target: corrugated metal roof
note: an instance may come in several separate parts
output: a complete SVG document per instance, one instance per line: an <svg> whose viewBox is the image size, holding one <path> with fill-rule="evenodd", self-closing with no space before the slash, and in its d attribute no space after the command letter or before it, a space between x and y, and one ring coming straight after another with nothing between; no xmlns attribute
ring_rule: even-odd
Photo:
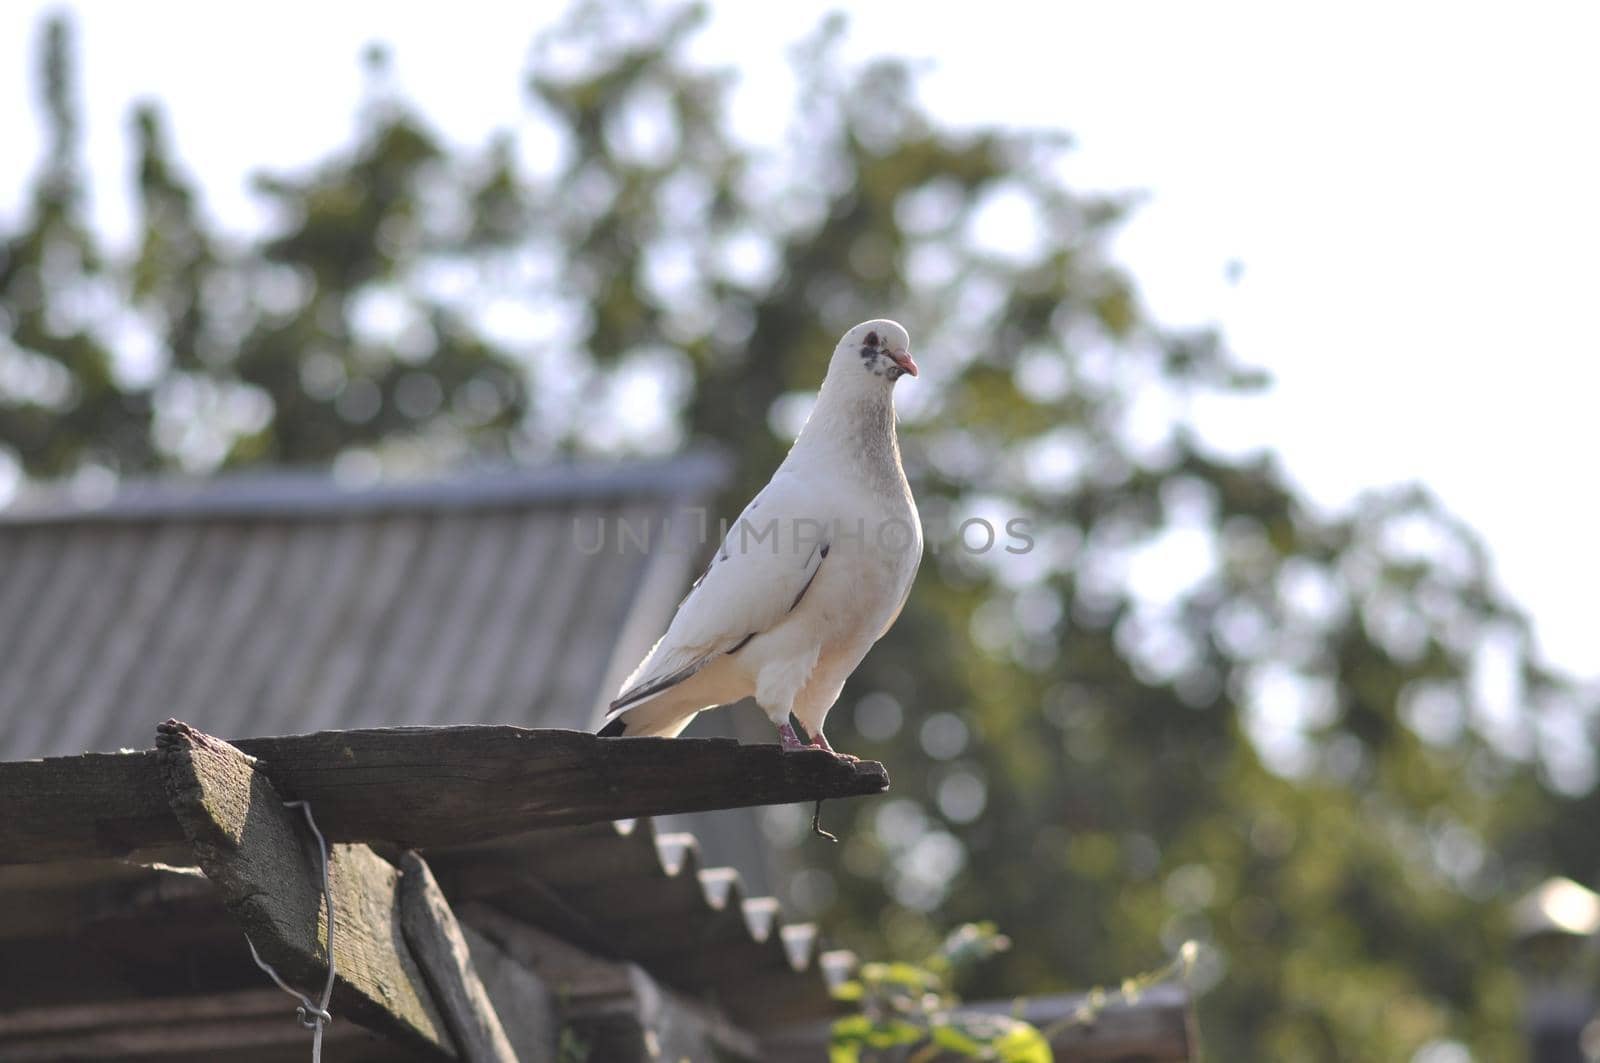
<svg viewBox="0 0 1600 1063"><path fill-rule="evenodd" d="M327 477L283 473L199 483L134 484L102 504L36 502L0 515L0 760L149 746L156 722L174 716L223 736L279 734L364 726L497 722L585 728L653 633L663 629L695 559L692 552L613 536L595 550L599 520L659 528L687 508L704 503L726 476L723 461L697 454L673 461L479 474L436 483L348 488Z"/></svg>
<svg viewBox="0 0 1600 1063"><path fill-rule="evenodd" d="M725 458L710 451L695 451L672 459L607 463L569 461L538 467L508 467L485 469L447 479L374 481L313 471L281 469L235 473L221 478L131 480L103 498L79 487L42 485L21 496L7 509L0 509L0 524L167 519L175 517L217 518L259 516L280 517L360 512L477 509L545 503L561 506L588 500L697 498L724 485L729 467Z"/></svg>

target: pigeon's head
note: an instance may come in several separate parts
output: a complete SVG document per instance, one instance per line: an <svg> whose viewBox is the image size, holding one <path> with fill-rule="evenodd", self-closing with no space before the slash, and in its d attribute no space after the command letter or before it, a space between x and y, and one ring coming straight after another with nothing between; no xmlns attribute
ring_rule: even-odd
<svg viewBox="0 0 1600 1063"><path fill-rule="evenodd" d="M830 376L835 368L848 372L851 365L858 367L853 370L881 378L891 385L904 375L918 376L918 368L911 356L909 335L901 325L891 320L878 319L860 323L847 332L834 353Z"/></svg>

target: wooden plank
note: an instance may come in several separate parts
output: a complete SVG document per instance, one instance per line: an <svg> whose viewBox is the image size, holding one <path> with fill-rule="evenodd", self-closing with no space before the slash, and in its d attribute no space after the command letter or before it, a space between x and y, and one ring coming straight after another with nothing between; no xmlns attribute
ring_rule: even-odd
<svg viewBox="0 0 1600 1063"><path fill-rule="evenodd" d="M503 726L327 731L311 735L246 740L238 747L258 758L281 790L312 802L340 839L380 838L413 848L465 844L548 827L712 809L787 803L881 793L889 787L884 766L873 762L846 762L819 750L785 752L777 745L741 745L731 739L601 738L587 732Z"/></svg>
<svg viewBox="0 0 1600 1063"><path fill-rule="evenodd" d="M612 1063L640 1063L657 1060L726 1060L764 1063L761 1046L751 1034L728 1021L720 1012L658 984L639 966L600 958L521 922L486 904L474 903L461 906L459 915L464 923L533 971L556 991L561 1020L587 1052L587 1058Z"/></svg>
<svg viewBox="0 0 1600 1063"><path fill-rule="evenodd" d="M175 868L155 868L109 861L82 863L59 863L0 867L0 943L13 939L76 935L98 920L127 911L195 897L214 897L213 887L196 868L192 874Z"/></svg>
<svg viewBox="0 0 1600 1063"><path fill-rule="evenodd" d="M402 856L399 901L403 934L427 981L461 1058L471 1063L518 1063L486 989L474 969L469 949L447 901L424 860L413 850Z"/></svg>
<svg viewBox="0 0 1600 1063"><path fill-rule="evenodd" d="M327 977L328 906L324 902L316 845L298 812L285 808L280 794L240 750L182 724L164 724L158 737L158 757L171 806L203 870L259 953L287 982L315 996ZM397 900L398 871L363 845L332 845L328 860L335 922L333 959L337 977L330 1010L336 1015L381 1031L438 1058L455 1058L450 1039L434 1007L420 973L404 945Z"/></svg>
<svg viewBox="0 0 1600 1063"><path fill-rule="evenodd" d="M202 878L197 881L204 891L173 893L162 885L144 895L109 896L102 909L67 913L82 917L75 925L63 926L58 914L46 908L37 934L20 933L0 943L0 1012L27 1007L49 1007L156 993L217 992L270 985L251 962L245 939L214 887ZM10 906L14 899L5 896L0 906Z"/></svg>
<svg viewBox="0 0 1600 1063"><path fill-rule="evenodd" d="M526 1062L558 1059L561 1029L555 993L533 970L519 962L470 926L462 925L462 934L469 947L473 966L480 976L517 1058Z"/></svg>
<svg viewBox="0 0 1600 1063"><path fill-rule="evenodd" d="M309 1051L310 1034L294 1021L293 1000L274 988L160 998L143 997L72 1005L29 1008L0 1013L0 1063L19 1063L36 1060L225 1059L232 1061L278 1058L303 1062ZM327 1028L324 1046L331 1058L343 1061L409 1060L421 1058L352 1024L336 1024Z"/></svg>
<svg viewBox="0 0 1600 1063"><path fill-rule="evenodd" d="M259 1016L292 1014L293 1001L275 988L241 991L197 997L147 998L21 1009L0 1013L0 1043L9 1043L21 1037L71 1033L136 1023L154 1025L195 1020Z"/></svg>
<svg viewBox="0 0 1600 1063"><path fill-rule="evenodd" d="M107 856L144 856L144 850L182 844L184 838L166 799L154 750L134 753L94 754L0 764L0 864L22 864Z"/></svg>
<svg viewBox="0 0 1600 1063"><path fill-rule="evenodd" d="M584 732L503 725L330 731L307 735L241 740L234 746L253 757L281 794L310 801L325 835L333 841L390 841L407 848L467 844L555 826L716 809L812 801L880 793L889 788L888 776L881 763L842 761L820 750L784 751L777 745L741 745L731 739L603 738ZM167 805L154 752L90 755L0 764L0 865L129 854L183 842L184 835Z"/></svg>

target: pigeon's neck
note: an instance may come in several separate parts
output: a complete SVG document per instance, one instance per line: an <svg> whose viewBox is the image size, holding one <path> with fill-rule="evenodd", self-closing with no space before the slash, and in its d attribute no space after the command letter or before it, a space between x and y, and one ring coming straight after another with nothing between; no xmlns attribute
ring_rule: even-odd
<svg viewBox="0 0 1600 1063"><path fill-rule="evenodd" d="M831 459L858 465L884 478L903 479L896 429L892 390L888 387L852 387L830 376L823 385L814 408L795 444L795 452L812 452Z"/></svg>

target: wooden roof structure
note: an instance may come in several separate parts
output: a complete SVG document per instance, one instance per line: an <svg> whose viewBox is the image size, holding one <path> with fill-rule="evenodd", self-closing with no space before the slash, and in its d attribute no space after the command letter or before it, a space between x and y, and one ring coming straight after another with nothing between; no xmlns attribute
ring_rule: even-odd
<svg viewBox="0 0 1600 1063"><path fill-rule="evenodd" d="M586 733L501 727L409 728L335 732L229 743L169 719L148 751L0 763L0 962L0 1060L89 1060L272 1063L306 1058L308 1034L288 1016L293 1004L256 969L251 949L303 993L331 978L326 951L332 938L330 1060L550 1060L565 1042L598 1061L669 1060L797 1061L822 1057L838 1006L829 992L856 964L851 953L823 949L816 926L786 922L773 898L748 896L733 869L703 866L694 836L657 831L653 819L624 816L877 794L889 787L882 765L716 739L607 739ZM1090 1024L1055 1032L1059 1061L1174 1061L1194 1058L1190 1005L1180 987L1161 987L1135 1005L1111 1004ZM1082 1001L1060 997L1030 1002L1029 1017L1043 1024L1072 1014Z"/></svg>
<svg viewBox="0 0 1600 1063"><path fill-rule="evenodd" d="M656 833L650 818L616 821L647 806L663 813L882 792L889 784L881 765L715 739L602 739L587 733L502 727L419 728L328 733L243 743L252 753L170 720L151 751L0 763L0 888L0 1059L232 1059L236 1063L305 1058L307 1036L288 1016L292 1005L253 965L245 937L293 985L310 988L325 980L328 908L320 887L318 847L286 800L307 801L329 846L335 981L329 1037L340 1059L551 1059L562 1030L590 1045L592 1060L650 1059L666 1038L695 1060L715 1049L735 1059L760 1060L758 1031L831 1016L829 977L843 977L853 960L821 951L815 926L784 923L775 900L745 895L735 871L701 866L693 836ZM454 972L404 923L419 910L436 912L465 957ZM498 1055L463 1031L485 1014L511 1055ZM451 1004L452 986L475 984L477 1005Z"/></svg>

